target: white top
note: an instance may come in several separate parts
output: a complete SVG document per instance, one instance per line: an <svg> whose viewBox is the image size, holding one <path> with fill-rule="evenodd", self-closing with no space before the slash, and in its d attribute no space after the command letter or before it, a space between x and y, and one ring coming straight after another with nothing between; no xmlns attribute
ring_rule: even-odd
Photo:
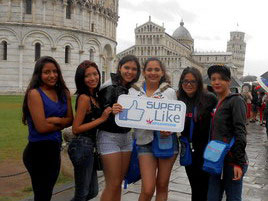
<svg viewBox="0 0 268 201"><path fill-rule="evenodd" d="M173 100L177 100L177 98L175 90L170 87L168 83L162 83L159 87L153 94L151 97L152 98L157 98ZM153 141L153 132L152 130L138 129L134 129L134 134L136 139L136 143L139 145L144 145L149 143ZM148 97L142 86L144 85L139 86L135 85L133 87L129 89L129 95L131 95L141 97Z"/></svg>

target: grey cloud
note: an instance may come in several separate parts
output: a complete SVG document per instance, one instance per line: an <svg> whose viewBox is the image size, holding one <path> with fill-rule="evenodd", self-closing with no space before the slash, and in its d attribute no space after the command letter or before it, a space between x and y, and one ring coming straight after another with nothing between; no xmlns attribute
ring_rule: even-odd
<svg viewBox="0 0 268 201"><path fill-rule="evenodd" d="M198 35L199 36L194 36L194 39L200 40L204 40L209 41L213 39L211 37Z"/></svg>
<svg viewBox="0 0 268 201"><path fill-rule="evenodd" d="M146 0L141 3L137 5L134 4L130 1L125 0L120 2L121 9L122 8L129 10L130 12L141 11L149 12L151 15L159 20L166 22L169 21L179 21L180 19L181 18L189 24L194 22L196 18L195 14L182 8L177 1L171 0L162 1L150 0Z"/></svg>

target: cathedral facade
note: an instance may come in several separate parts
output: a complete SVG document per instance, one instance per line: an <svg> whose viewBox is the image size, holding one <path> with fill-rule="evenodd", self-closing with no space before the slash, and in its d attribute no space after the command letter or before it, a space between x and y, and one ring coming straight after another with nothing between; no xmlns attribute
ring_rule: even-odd
<svg viewBox="0 0 268 201"><path fill-rule="evenodd" d="M233 75L237 78L240 78L243 74L246 46L244 39L245 33L236 31L230 33L230 39L227 43L227 52L194 52L194 40L188 30L184 26L184 22L181 22L179 27L175 30L172 36L166 33L164 27L152 22L149 16L149 21L142 25L135 28L135 45L117 54L118 58L119 59L128 54L132 54L136 55L142 64L149 57L158 57L165 65L167 69L167 72L171 78L172 86L176 88L183 69L189 66L198 68L204 76L208 67L215 64L223 64L230 67Z"/></svg>
<svg viewBox="0 0 268 201"><path fill-rule="evenodd" d="M19 93L24 91L28 84L33 72L35 61L42 56L48 55L54 57L60 65L62 70L65 82L72 92L75 90L74 78L76 67L84 60L89 59L95 61L99 67L102 74L103 80L107 79L116 59L116 29L118 21L118 0L0 0L0 93Z"/></svg>

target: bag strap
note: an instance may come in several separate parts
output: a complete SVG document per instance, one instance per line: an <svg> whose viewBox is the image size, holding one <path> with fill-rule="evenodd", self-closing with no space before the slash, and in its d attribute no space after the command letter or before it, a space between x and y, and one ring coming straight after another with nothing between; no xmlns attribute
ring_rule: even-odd
<svg viewBox="0 0 268 201"><path fill-rule="evenodd" d="M197 111L196 105L193 109L191 120L190 129L190 139L189 139L191 143L192 141L193 134L194 130L194 120L196 113L196 109Z"/></svg>
<svg viewBox="0 0 268 201"><path fill-rule="evenodd" d="M234 136L229 144L230 149L234 144L235 142L235 137Z"/></svg>
<svg viewBox="0 0 268 201"><path fill-rule="evenodd" d="M142 87L143 87L144 92L146 93L146 88L147 90L146 83L144 82Z"/></svg>

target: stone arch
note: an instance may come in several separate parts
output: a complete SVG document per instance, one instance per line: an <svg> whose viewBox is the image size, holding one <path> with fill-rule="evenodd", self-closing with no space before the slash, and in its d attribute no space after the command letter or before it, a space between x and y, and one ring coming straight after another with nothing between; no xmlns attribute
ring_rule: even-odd
<svg viewBox="0 0 268 201"><path fill-rule="evenodd" d="M100 64L99 56L100 54L101 44L98 40L90 38L89 38L83 46L83 51L84 49L85 54L83 54L83 59L85 60L89 59L92 60L97 63L98 67Z"/></svg>
<svg viewBox="0 0 268 201"><path fill-rule="evenodd" d="M110 44L106 44L103 49L101 56L101 62L102 72L102 76L103 82L109 78L109 75L111 71L112 73L113 56L113 52L112 48Z"/></svg>
<svg viewBox="0 0 268 201"><path fill-rule="evenodd" d="M32 46L35 46L36 43L40 43L42 48L43 46L44 48L44 42L42 40L36 39L33 41L32 42Z"/></svg>
<svg viewBox="0 0 268 201"><path fill-rule="evenodd" d="M16 38L18 42L20 41L19 37L16 32L12 29L8 28L0 28L0 32L3 31L7 31L12 33ZM0 39L1 40L4 38L6 38L1 36ZM7 42L10 40L6 39L9 40Z"/></svg>
<svg viewBox="0 0 268 201"><path fill-rule="evenodd" d="M33 30L35 31L31 31L26 34L23 38L22 41L22 45L25 45L25 41L30 35L35 34L40 34L45 36L50 42L50 46L53 47L54 47L54 41L52 37L47 33L43 31L39 30Z"/></svg>
<svg viewBox="0 0 268 201"><path fill-rule="evenodd" d="M68 34L62 34L64 35L60 35L56 40L56 44L58 45L60 40L65 37L66 37L69 38L67 37L74 39L77 43L80 51L82 48L82 44L80 40L76 37L72 35Z"/></svg>
<svg viewBox="0 0 268 201"><path fill-rule="evenodd" d="M68 46L72 49L74 49L74 47L72 43L68 42L64 42L63 46L65 47Z"/></svg>

